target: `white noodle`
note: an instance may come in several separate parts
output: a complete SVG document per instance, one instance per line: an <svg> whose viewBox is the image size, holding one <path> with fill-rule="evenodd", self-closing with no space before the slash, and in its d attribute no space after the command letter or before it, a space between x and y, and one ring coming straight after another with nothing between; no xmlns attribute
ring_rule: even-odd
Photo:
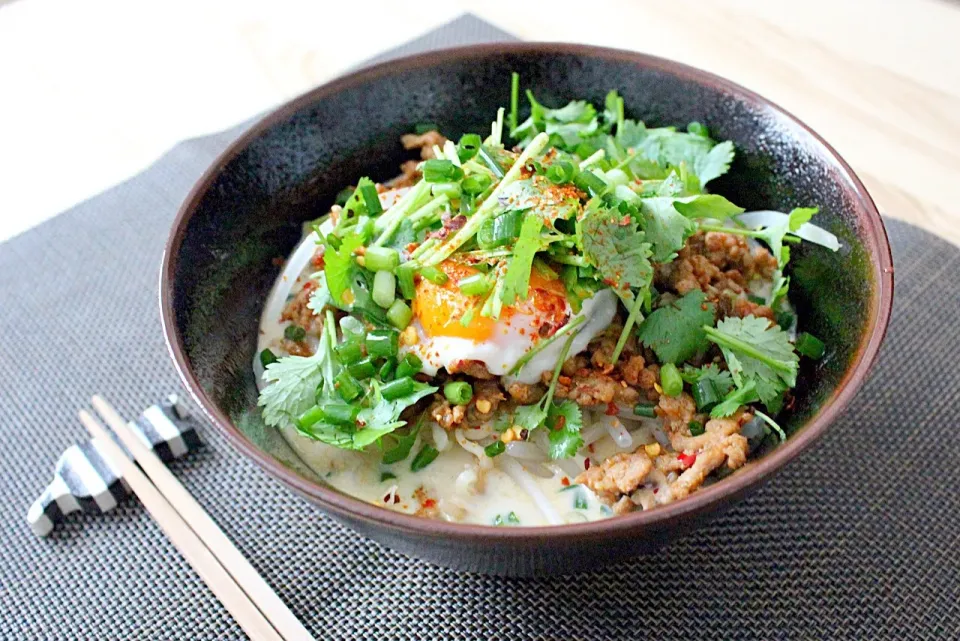
<svg viewBox="0 0 960 641"><path fill-rule="evenodd" d="M529 494L547 521L553 525L559 525L565 523L561 518L538 485L537 481L528 474L517 461L510 457L498 457L500 467L521 487Z"/></svg>
<svg viewBox="0 0 960 641"><path fill-rule="evenodd" d="M457 493L461 495L470 496L480 494L483 490L484 472L478 467L468 466L465 470L458 475L455 482L455 488Z"/></svg>
<svg viewBox="0 0 960 641"><path fill-rule="evenodd" d="M582 435L584 446L590 445L608 434L606 426L602 424L590 424L590 427L582 431L581 435Z"/></svg>
<svg viewBox="0 0 960 641"><path fill-rule="evenodd" d="M455 429L455 437L458 443L467 451L477 457L479 466L484 469L490 469L493 464L493 459L485 454L483 447L476 443L465 438L462 428Z"/></svg>
<svg viewBox="0 0 960 641"><path fill-rule="evenodd" d="M439 424L434 423L431 428L431 432L436 449L441 452L447 451L450 447L450 441L447 432Z"/></svg>
<svg viewBox="0 0 960 641"><path fill-rule="evenodd" d="M547 461L547 454L539 447L534 443L519 441L514 441L506 444L506 453L515 458L539 462Z"/></svg>
<svg viewBox="0 0 960 641"><path fill-rule="evenodd" d="M492 429L488 423L479 427L473 428L460 428L465 438L472 441L478 441L492 435Z"/></svg>
<svg viewBox="0 0 960 641"><path fill-rule="evenodd" d="M583 463L584 457L579 456L569 459L561 459L554 461L554 464L563 471L563 473L572 479L579 475L584 470Z"/></svg>
<svg viewBox="0 0 960 641"><path fill-rule="evenodd" d="M549 479L555 476L554 472L550 470L538 462L528 461L524 461L522 465L526 471L535 476L542 478Z"/></svg>
<svg viewBox="0 0 960 641"><path fill-rule="evenodd" d="M625 428L622 422L616 416L604 416L601 420L606 426L608 432L619 448L629 448L633 442L630 434Z"/></svg>

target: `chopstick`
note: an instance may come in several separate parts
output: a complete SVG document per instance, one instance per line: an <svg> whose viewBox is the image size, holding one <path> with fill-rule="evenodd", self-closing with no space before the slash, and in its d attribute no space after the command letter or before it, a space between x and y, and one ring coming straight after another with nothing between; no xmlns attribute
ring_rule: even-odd
<svg viewBox="0 0 960 641"><path fill-rule="evenodd" d="M123 443L176 512L222 565L262 614L276 629L284 641L315 641L312 636L201 506L164 464L138 437L114 408L101 396L97 395L92 398L92 405Z"/></svg>
<svg viewBox="0 0 960 641"><path fill-rule="evenodd" d="M256 641L285 641L235 582L208 548L204 545L171 505L150 481L109 436L105 428L88 411L80 410L79 417L84 426L100 446L101 451L105 453L111 465L120 470L122 476L167 537L180 552L250 638Z"/></svg>

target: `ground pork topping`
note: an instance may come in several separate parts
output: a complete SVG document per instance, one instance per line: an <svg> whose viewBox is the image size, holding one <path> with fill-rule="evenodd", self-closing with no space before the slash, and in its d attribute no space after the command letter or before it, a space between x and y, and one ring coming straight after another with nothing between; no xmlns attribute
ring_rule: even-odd
<svg viewBox="0 0 960 641"><path fill-rule="evenodd" d="M576 482L585 485L595 492L600 499L608 504L612 504L622 495L629 495L642 484L653 467L653 462L642 447L635 452L615 454L599 465L594 466L582 473L576 478Z"/></svg>
<svg viewBox="0 0 960 641"><path fill-rule="evenodd" d="M435 157L433 150L433 145L442 148L447 139L437 131L432 130L421 134L406 134L401 137L401 143L406 150L410 150L419 149L423 160L431 159Z"/></svg>

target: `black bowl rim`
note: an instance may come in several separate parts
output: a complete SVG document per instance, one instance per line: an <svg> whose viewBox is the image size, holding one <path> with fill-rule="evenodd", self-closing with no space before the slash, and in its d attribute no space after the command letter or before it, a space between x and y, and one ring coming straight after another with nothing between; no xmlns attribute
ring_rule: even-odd
<svg viewBox="0 0 960 641"><path fill-rule="evenodd" d="M330 81L280 106L254 124L217 157L188 194L175 219L163 256L160 277L160 306L165 339L181 379L216 428L242 454L252 459L261 469L321 507L346 519L425 538L442 537L471 540L474 544L495 545L501 542L559 543L627 534L645 529L660 530L682 520L711 512L745 495L810 447L845 409L864 382L883 341L891 313L894 283L891 251L881 217L869 193L851 168L821 136L783 108L732 81L681 63L643 53L587 45L551 42L525 42L480 44L432 51L375 64ZM871 296L868 327L849 368L830 399L825 401L818 412L783 444L719 482L700 489L684 499L647 511L636 512L586 523L546 526L505 528L433 520L388 510L303 478L249 441L204 391L190 365L177 327L173 298L178 255L190 218L223 167L262 133L312 103L343 90L401 72L443 63L499 54L533 54L575 55L630 63L718 89L769 114L781 126L810 139L811 147L835 168L847 194L856 205L876 284Z"/></svg>

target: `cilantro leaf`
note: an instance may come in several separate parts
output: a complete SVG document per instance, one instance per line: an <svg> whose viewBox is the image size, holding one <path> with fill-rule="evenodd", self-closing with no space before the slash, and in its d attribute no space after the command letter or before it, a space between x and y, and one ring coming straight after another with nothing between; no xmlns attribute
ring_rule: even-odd
<svg viewBox="0 0 960 641"><path fill-rule="evenodd" d="M651 258L654 262L661 263L668 262L677 256L676 252L683 247L687 239L696 229L696 224L679 212L675 207L673 198L661 197L641 199L640 210L644 220L644 230L647 240L651 243L653 250Z"/></svg>
<svg viewBox="0 0 960 641"><path fill-rule="evenodd" d="M533 93L527 89L526 94L531 107L531 116L510 133L513 138L522 138L520 146L525 147L538 133L545 132L551 135L559 147L571 152L580 142L598 132L600 128L595 107L585 101L572 101L563 107L555 109L548 108L537 101Z"/></svg>
<svg viewBox="0 0 960 641"><path fill-rule="evenodd" d="M711 410L710 415L713 418L724 418L733 415L742 406L755 402L759 399L756 388L756 384L754 380L749 380L744 387L734 389L728 393L722 402L718 404Z"/></svg>
<svg viewBox="0 0 960 641"><path fill-rule="evenodd" d="M672 126L654 129L647 129L644 136L633 147L640 156L657 164L662 168L680 167L683 162L696 174L702 187L728 170L734 154L733 144L729 141L718 144L708 137L699 134L677 132Z"/></svg>
<svg viewBox="0 0 960 641"><path fill-rule="evenodd" d="M377 440L382 436L406 424L405 421L399 421L402 411L413 405L423 398L436 392L438 388L418 381L414 381L414 390L411 394L388 401L381 396L379 383L375 380L371 382L370 400L371 406L361 410L358 416L358 423L363 425L354 438L355 448L360 449Z"/></svg>
<svg viewBox="0 0 960 641"><path fill-rule="evenodd" d="M580 407L575 401L567 400L559 404L552 404L548 411L546 421L549 428L548 436L549 446L549 455L551 459L569 458L577 453L583 443L581 432L583 422Z"/></svg>
<svg viewBox="0 0 960 641"><path fill-rule="evenodd" d="M613 289L624 301L633 301L633 289L647 287L652 280L653 268L650 262L651 246L645 239L644 233L638 230L636 220L612 210L598 208L587 213L579 223L578 230L584 256L591 265L597 269L603 281Z"/></svg>
<svg viewBox="0 0 960 641"><path fill-rule="evenodd" d="M680 199L674 202L675 209L686 217L694 219L705 218L723 220L744 212L744 209L734 204L722 196L713 194L706 194L690 198Z"/></svg>
<svg viewBox="0 0 960 641"><path fill-rule="evenodd" d="M527 429L531 431L542 425L548 414L542 402L537 404L522 406L518 407L514 415L514 425Z"/></svg>
<svg viewBox="0 0 960 641"><path fill-rule="evenodd" d="M263 380L269 383L261 392L257 403L262 409L264 421L267 425L278 427L295 426L297 418L315 404L318 387L324 397L333 398L335 386L334 380L341 368L333 350L336 339L335 326L332 312L327 310L320 341L315 354L309 357L289 356L282 358L267 366L262 376Z"/></svg>
<svg viewBox="0 0 960 641"><path fill-rule="evenodd" d="M268 425L278 427L293 426L296 419L314 404L315 389L324 382L323 368L330 354L322 349L311 357L288 356L268 365L262 379L271 383L261 391L257 404L262 408L264 422Z"/></svg>
<svg viewBox="0 0 960 641"><path fill-rule="evenodd" d="M354 253L364 242L361 234L350 232L343 237L340 246L335 250L332 245L327 244L324 254L324 271L327 284L332 300L337 307L350 306L354 301L351 290L355 276L361 269L355 260Z"/></svg>
<svg viewBox="0 0 960 641"><path fill-rule="evenodd" d="M681 363L693 357L707 348L709 344L703 326L713 326L715 315L715 306L707 301L703 292L697 289L690 292L681 298L655 310L639 325L638 339L655 352L661 363Z"/></svg>
<svg viewBox="0 0 960 641"><path fill-rule="evenodd" d="M513 256L510 260L504 279L503 287L501 291L501 299L504 305L512 305L518 300L526 300L533 261L537 251L541 249L540 233L544 221L536 215L529 215L524 219L518 239L514 246Z"/></svg>
<svg viewBox="0 0 960 641"><path fill-rule="evenodd" d="M733 378L729 371L720 369L715 363L710 363L702 367L698 368L687 365L681 373L681 376L686 383L693 384L705 380L710 381L719 394L726 395L734 386Z"/></svg>
<svg viewBox="0 0 960 641"><path fill-rule="evenodd" d="M699 156L694 163L694 171L698 177L702 186L708 182L724 174L728 171L734 156L734 147L732 141L726 141L720 143L713 147L704 155Z"/></svg>
<svg viewBox="0 0 960 641"><path fill-rule="evenodd" d="M759 399L769 407L780 402L783 390L795 386L799 359L786 332L774 325L770 325L768 320L750 315L744 318L731 317L719 322L716 328L705 326L704 330L710 340L720 347L729 369L738 387L742 388L750 381L754 382Z"/></svg>
<svg viewBox="0 0 960 641"><path fill-rule="evenodd" d="M423 423L423 416L406 434L397 435L395 431L392 435L395 443L391 448L384 450L382 462L387 465L401 461L408 457L416 441L418 435Z"/></svg>

